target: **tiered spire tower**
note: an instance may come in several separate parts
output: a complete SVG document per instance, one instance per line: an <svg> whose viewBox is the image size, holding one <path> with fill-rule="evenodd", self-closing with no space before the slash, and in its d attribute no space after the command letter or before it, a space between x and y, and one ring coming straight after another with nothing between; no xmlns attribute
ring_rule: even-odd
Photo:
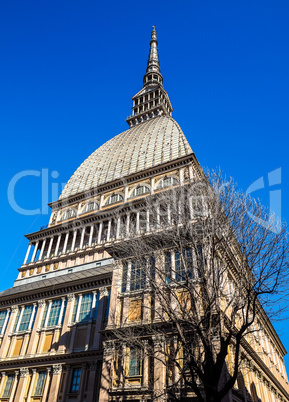
<svg viewBox="0 0 289 402"><path fill-rule="evenodd" d="M154 26L151 35L149 58L148 60L146 72L143 79L143 88L132 98L133 102L132 113L126 120L131 127L149 119L162 115L170 115L173 110L167 93L163 87L163 78L160 69L158 54L158 47L157 36L155 27Z"/></svg>

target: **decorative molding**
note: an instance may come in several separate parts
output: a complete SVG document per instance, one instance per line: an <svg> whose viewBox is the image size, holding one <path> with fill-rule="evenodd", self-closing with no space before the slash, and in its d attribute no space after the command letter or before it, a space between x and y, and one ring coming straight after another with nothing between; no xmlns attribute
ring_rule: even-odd
<svg viewBox="0 0 289 402"><path fill-rule="evenodd" d="M97 362L93 361L91 362L89 362L89 371L96 371L97 369Z"/></svg>
<svg viewBox="0 0 289 402"><path fill-rule="evenodd" d="M62 364L55 364L57 365L53 365L52 368L53 372L53 375L58 375L62 373Z"/></svg>
<svg viewBox="0 0 289 402"><path fill-rule="evenodd" d="M12 305L11 307L12 313L18 312L19 308L18 309L18 305Z"/></svg>
<svg viewBox="0 0 289 402"><path fill-rule="evenodd" d="M103 287L99 288L100 299L105 296L108 296L109 294L108 289L106 287Z"/></svg>
<svg viewBox="0 0 289 402"><path fill-rule="evenodd" d="M29 369L25 367L24 368L20 368L20 378L26 378L27 375L29 375Z"/></svg>
<svg viewBox="0 0 289 402"><path fill-rule="evenodd" d="M43 299L39 300L38 299L38 303L37 301L39 307L44 307L46 304L45 300Z"/></svg>
<svg viewBox="0 0 289 402"><path fill-rule="evenodd" d="M71 302L75 300L75 294L71 293L69 294L67 294L67 298L68 302Z"/></svg>

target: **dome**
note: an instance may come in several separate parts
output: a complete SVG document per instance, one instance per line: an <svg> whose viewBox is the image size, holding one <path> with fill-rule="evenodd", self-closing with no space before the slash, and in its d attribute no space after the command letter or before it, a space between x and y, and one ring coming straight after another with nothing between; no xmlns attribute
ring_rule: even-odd
<svg viewBox="0 0 289 402"><path fill-rule="evenodd" d="M191 154L192 150L181 129L174 119L169 116L159 116L132 127L111 139L104 144L95 151L82 163L69 180L65 186L59 198L61 200L96 187L125 177L176 159Z"/></svg>

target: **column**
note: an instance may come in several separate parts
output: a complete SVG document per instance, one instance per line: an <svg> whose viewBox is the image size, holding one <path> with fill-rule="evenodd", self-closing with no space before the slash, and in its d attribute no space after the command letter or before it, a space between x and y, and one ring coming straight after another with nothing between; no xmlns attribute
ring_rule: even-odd
<svg viewBox="0 0 289 402"><path fill-rule="evenodd" d="M47 327L50 313L52 304L52 300L50 300L52 299L48 300L48 307L46 316L44 324L44 328L46 328Z"/></svg>
<svg viewBox="0 0 289 402"><path fill-rule="evenodd" d="M168 205L168 211L167 209L168 217L168 224L171 225L171 207L169 203Z"/></svg>
<svg viewBox="0 0 289 402"><path fill-rule="evenodd" d="M77 400L77 402L83 402L84 389L85 385L85 380L87 368L87 363L83 363L81 367L81 374L79 388L79 394Z"/></svg>
<svg viewBox="0 0 289 402"><path fill-rule="evenodd" d="M31 399L32 393L34 389L35 382L37 374L37 370L36 369L32 369L32 375L31 382L29 387L29 391L28 392L26 401L29 402L31 402Z"/></svg>
<svg viewBox="0 0 289 402"><path fill-rule="evenodd" d="M81 237L80 246L80 251L83 247L84 237L86 228L84 226L82 229Z"/></svg>
<svg viewBox="0 0 289 402"><path fill-rule="evenodd" d="M70 377L71 367L70 365L66 365L66 371L65 380L63 388L61 401L65 402L66 398L66 396L70 381Z"/></svg>
<svg viewBox="0 0 289 402"><path fill-rule="evenodd" d="M33 243L29 243L27 251L25 256L24 263L25 264L26 264L29 256L32 244Z"/></svg>
<svg viewBox="0 0 289 402"><path fill-rule="evenodd" d="M58 237L55 251L54 256L57 256L58 254L59 247L61 238L61 234L59 234Z"/></svg>
<svg viewBox="0 0 289 402"><path fill-rule="evenodd" d="M93 319L95 306L96 304L96 296L97 292L95 291L93 291L93 298L92 305L91 309L90 320L87 327L86 335L85 350L88 350L90 345L89 346L91 333Z"/></svg>
<svg viewBox="0 0 289 402"><path fill-rule="evenodd" d="M101 372L102 372L101 381L100 391L99 396L99 401L104 402L108 402L109 400L109 391L111 383L111 378L113 355L113 350L109 343L110 342L105 342L104 346L103 359L103 364Z"/></svg>
<svg viewBox="0 0 289 402"><path fill-rule="evenodd" d="M136 218L136 232L138 235L139 231L139 219L140 213L141 212L137 211Z"/></svg>
<svg viewBox="0 0 289 402"><path fill-rule="evenodd" d="M39 260L42 260L43 255L46 243L46 238L45 238L42 243L41 252L40 250Z"/></svg>
<svg viewBox="0 0 289 402"><path fill-rule="evenodd" d="M19 330L19 329L23 315L25 308L24 304L23 306L22 304L21 309L18 321L15 332L18 332Z"/></svg>
<svg viewBox="0 0 289 402"><path fill-rule="evenodd" d="M33 354L36 352L37 338L38 337L37 332L40 328L41 322L43 316L45 305L46 305L44 300L39 300L38 303L38 307L35 319L35 321L31 334L29 344L28 342L27 354Z"/></svg>
<svg viewBox="0 0 289 402"><path fill-rule="evenodd" d="M131 271L131 263L129 260L127 270L127 277L126 288L126 292L129 292L130 291L130 287Z"/></svg>
<svg viewBox="0 0 289 402"><path fill-rule="evenodd" d="M120 230L121 220L120 216L118 216L117 221L116 237L117 240L120 236Z"/></svg>
<svg viewBox="0 0 289 402"><path fill-rule="evenodd" d="M60 381L61 380L62 366L61 364L57 364L52 366L52 377L50 391L48 398L48 402L54 402L58 400L58 396Z"/></svg>
<svg viewBox="0 0 289 402"><path fill-rule="evenodd" d="M17 388L17 390L14 401L15 400L16 401L22 402L24 397L27 385L27 383L29 376L29 372L28 368L20 368L20 373L19 384Z"/></svg>
<svg viewBox="0 0 289 402"><path fill-rule="evenodd" d="M94 230L94 225L91 225L89 239L89 245L88 243L89 247L91 247L92 243L92 239Z"/></svg>
<svg viewBox="0 0 289 402"><path fill-rule="evenodd" d="M103 222L100 222L99 226L98 239L98 244L102 243L101 242L101 236L102 232Z"/></svg>
<svg viewBox="0 0 289 402"><path fill-rule="evenodd" d="M155 178L151 178L151 194L154 194L155 182Z"/></svg>
<svg viewBox="0 0 289 402"><path fill-rule="evenodd" d="M155 361L154 368L154 376L156 380L154 385L155 389L155 395L158 399L159 396L162 401L161 396L163 395L163 391L165 382L165 375L164 377L165 369L165 365L163 349L164 345L164 341L162 336L153 336L154 348L155 349L154 356L155 356L154 363Z"/></svg>
<svg viewBox="0 0 289 402"><path fill-rule="evenodd" d="M107 239L107 243L110 239L111 225L112 222L111 219L108 221L108 226L107 237L106 241Z"/></svg>
<svg viewBox="0 0 289 402"><path fill-rule="evenodd" d="M31 262L34 262L36 255L38 249L39 241L37 241L34 249L32 257Z"/></svg>
<svg viewBox="0 0 289 402"><path fill-rule="evenodd" d="M61 325L63 316L64 309L65 305L66 297L64 297L66 296L62 297L62 303L60 312L59 316L58 323L57 325Z"/></svg>
<svg viewBox="0 0 289 402"><path fill-rule="evenodd" d="M62 253L64 254L66 253L67 245L69 237L69 232L67 232L65 238L64 245Z"/></svg>
<svg viewBox="0 0 289 402"><path fill-rule="evenodd" d="M0 389L0 395L2 395L3 391L3 389L5 382L7 375L6 377L6 372L1 372L1 376Z"/></svg>
<svg viewBox="0 0 289 402"><path fill-rule="evenodd" d="M11 310L12 309L8 308L7 307L6 314L3 326L1 331L1 335L3 335L5 332L6 327L8 322L9 316Z"/></svg>
<svg viewBox="0 0 289 402"><path fill-rule="evenodd" d="M82 300L83 295L81 294L79 294L78 299L78 304L77 309L75 322L78 322L79 320L80 311Z"/></svg>
<svg viewBox="0 0 289 402"><path fill-rule="evenodd" d="M50 256L52 247L53 241L54 238L52 237L51 236L50 241L47 254L46 258L49 258Z"/></svg>
<svg viewBox="0 0 289 402"><path fill-rule="evenodd" d="M86 402L94 402L96 399L96 395L94 395L95 390L96 372L97 368L97 364L94 360L93 362L89 362L89 365L88 380Z"/></svg>
<svg viewBox="0 0 289 402"><path fill-rule="evenodd" d="M14 397L16 390L18 382L19 371L15 371L15 376L12 388L9 399L9 402L13 402L14 401Z"/></svg>
<svg viewBox="0 0 289 402"><path fill-rule="evenodd" d="M106 287L103 287L99 289L100 296L99 301L99 303L98 318L96 322L95 331L92 347L92 348L97 349L99 349L100 345L101 336L99 332L102 328L106 307L106 302L108 294L108 291Z"/></svg>
<svg viewBox="0 0 289 402"><path fill-rule="evenodd" d="M148 340L144 340L143 342L144 346L143 351L143 387L148 388L149 386L149 357L148 344Z"/></svg>
<svg viewBox="0 0 289 402"><path fill-rule="evenodd" d="M66 349L68 345L67 346L68 333L70 330L68 326L70 322L74 304L75 299L75 295L73 294L68 294L67 297L67 304L66 311L63 324L62 326L59 344L58 352L65 352Z"/></svg>
<svg viewBox="0 0 289 402"><path fill-rule="evenodd" d="M33 309L29 323L28 328L28 330L31 330L32 328L32 326L35 315L37 304L38 303L33 303Z"/></svg>
<svg viewBox="0 0 289 402"><path fill-rule="evenodd" d="M75 247L77 233L77 229L76 228L73 232L73 237L71 251L74 251Z"/></svg>
<svg viewBox="0 0 289 402"><path fill-rule="evenodd" d="M130 229L129 231L130 227L129 229L130 223L130 215L131 214L127 213L126 226L126 232L125 237L128 237L129 235Z"/></svg>
<svg viewBox="0 0 289 402"><path fill-rule="evenodd" d="M149 231L150 230L150 226L149 215L150 217L149 212L149 208L146 212L146 230Z"/></svg>
<svg viewBox="0 0 289 402"><path fill-rule="evenodd" d="M4 335L0 350L0 357L2 358L6 357L7 351L10 341L11 334L13 329L18 312L18 305L17 307L16 305L11 307L11 314L10 318L8 322L7 328Z"/></svg>

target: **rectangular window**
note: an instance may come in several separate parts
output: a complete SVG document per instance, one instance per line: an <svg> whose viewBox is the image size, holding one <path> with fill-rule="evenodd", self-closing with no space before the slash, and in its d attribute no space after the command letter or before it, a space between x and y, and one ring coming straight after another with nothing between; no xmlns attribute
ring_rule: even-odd
<svg viewBox="0 0 289 402"><path fill-rule="evenodd" d="M90 319L90 316L92 307L93 295L92 293L87 293L89 294L84 294L82 298L79 316L78 322L85 321L86 321Z"/></svg>
<svg viewBox="0 0 289 402"><path fill-rule="evenodd" d="M137 376L141 375L141 350L137 348L130 350L129 369L129 376Z"/></svg>
<svg viewBox="0 0 289 402"><path fill-rule="evenodd" d="M175 265L176 281L178 282L186 280L188 277L192 279L193 273L193 261L192 252L191 248L186 248L188 249L183 250L181 255L181 253L177 251L175 253Z"/></svg>
<svg viewBox="0 0 289 402"><path fill-rule="evenodd" d="M0 313L0 334L2 330L4 325L7 313L8 313L7 310L2 310Z"/></svg>
<svg viewBox="0 0 289 402"><path fill-rule="evenodd" d="M185 280L185 269L182 257L180 252L176 250L175 255L175 271L176 281L179 282Z"/></svg>
<svg viewBox="0 0 289 402"><path fill-rule="evenodd" d="M30 320L32 313L33 309L33 305L29 305L31 306L26 306L23 313L21 321L19 328L19 331L24 331L28 329Z"/></svg>
<svg viewBox="0 0 289 402"><path fill-rule="evenodd" d="M78 393L79 389L81 373L81 368L75 368L73 369L71 385L71 390L70 388L71 393Z"/></svg>
<svg viewBox="0 0 289 402"><path fill-rule="evenodd" d="M38 396L43 394L44 385L46 376L46 373L44 372L39 372L35 389L34 394L34 395Z"/></svg>
<svg viewBox="0 0 289 402"><path fill-rule="evenodd" d="M142 263L133 261L132 263L131 261L131 269L130 286L130 290L132 291L142 289L145 287L145 271L143 265L144 263L146 266L146 260Z"/></svg>
<svg viewBox="0 0 289 402"><path fill-rule="evenodd" d="M47 324L47 326L54 326L58 324L62 303L62 299L57 299L59 300L55 300L52 302L49 316Z"/></svg>
<svg viewBox="0 0 289 402"><path fill-rule="evenodd" d="M5 385L4 392L3 390L2 398L9 398L11 393L12 387L14 380L14 375L8 375L7 378Z"/></svg>
<svg viewBox="0 0 289 402"><path fill-rule="evenodd" d="M140 321L141 319L141 311L142 303L141 299L137 299L135 300L130 300L129 303L129 310L128 315L129 321L133 322L136 321Z"/></svg>

